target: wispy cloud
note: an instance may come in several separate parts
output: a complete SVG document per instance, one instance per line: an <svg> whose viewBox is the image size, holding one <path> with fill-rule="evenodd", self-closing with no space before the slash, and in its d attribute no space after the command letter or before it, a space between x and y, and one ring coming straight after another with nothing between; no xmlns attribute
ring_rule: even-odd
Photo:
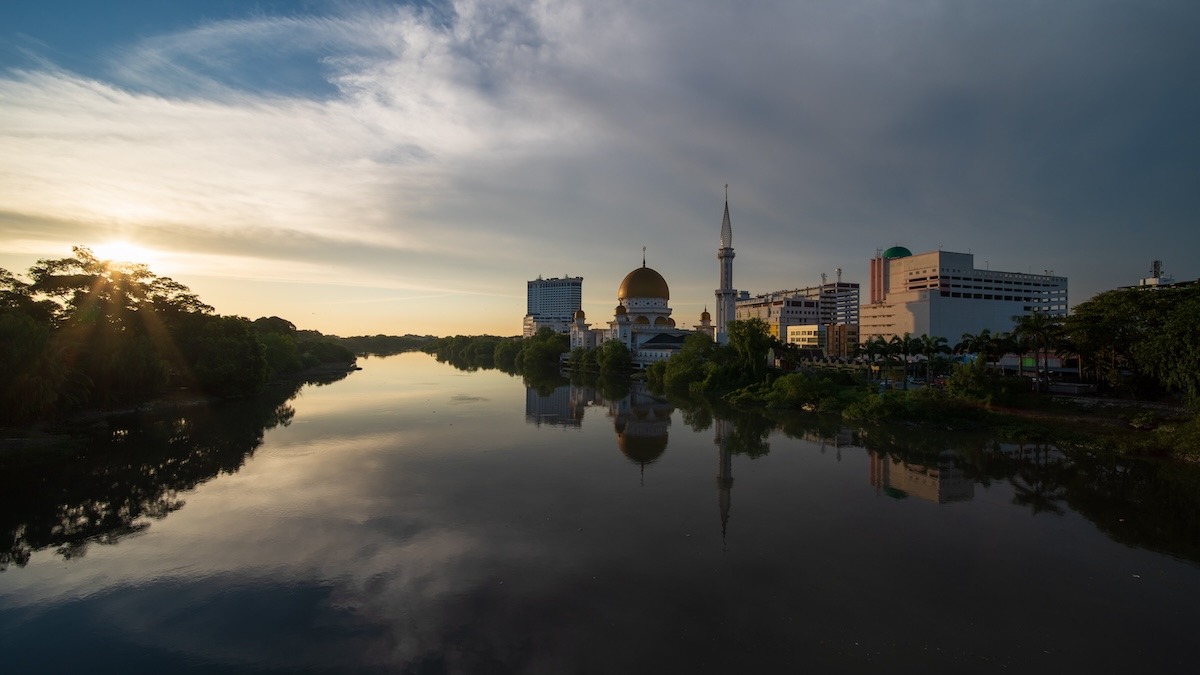
<svg viewBox="0 0 1200 675"><path fill-rule="evenodd" d="M1131 280L1148 258L1200 242L1193 226L1200 204L1190 185L1200 148L1191 123L1200 111L1200 94L1181 85L1200 51L1184 28L1200 11L1185 3L909 3L559 2L462 0L432 8L354 4L316 16L249 16L152 36L112 50L105 80L38 65L0 77L0 227L7 237L41 223L75 223L42 236L74 244L90 227L185 243L197 255L226 255L354 270L364 279L393 279L401 288L516 289L536 274L583 273L591 309L610 308L616 283L639 259L642 244L688 307L709 301L721 185L732 182L740 285L758 291L807 283L838 266L857 279L875 246L984 250L998 268L1052 267L1072 277L1075 297ZM491 321L517 322L524 306L516 301L484 311ZM1110 267L1130 257L1128 278L1108 278L1094 268L1099 259ZM1073 259L1072 251L1101 232L1114 243ZM1135 242L1123 230L1135 221L1142 228ZM1200 275L1180 259L1176 275Z"/></svg>

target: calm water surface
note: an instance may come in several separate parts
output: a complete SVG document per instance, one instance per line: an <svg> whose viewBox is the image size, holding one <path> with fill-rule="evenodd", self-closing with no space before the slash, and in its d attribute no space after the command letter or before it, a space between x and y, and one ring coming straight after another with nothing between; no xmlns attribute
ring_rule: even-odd
<svg viewBox="0 0 1200 675"><path fill-rule="evenodd" d="M452 672L606 673L653 672L1191 672L1200 655L1200 513L1195 477L1151 465L1063 457L1051 448L936 438L909 430L858 432L809 429L812 422L688 412L641 392L610 401L588 386L533 389L497 371L461 372L420 353L362 362L364 369L339 382L185 418L129 427L70 465L6 467L1 486L0 637L5 672Z"/></svg>

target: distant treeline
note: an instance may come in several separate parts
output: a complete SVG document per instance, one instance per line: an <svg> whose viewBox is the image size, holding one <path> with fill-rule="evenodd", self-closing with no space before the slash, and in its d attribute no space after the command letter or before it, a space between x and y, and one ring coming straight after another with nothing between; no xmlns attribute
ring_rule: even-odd
<svg viewBox="0 0 1200 675"><path fill-rule="evenodd" d="M265 317L252 321L243 317L218 315L185 286L169 278L157 276L144 265L102 261L85 247L75 247L70 258L38 260L23 279L0 268L0 424L24 424L61 417L85 408L122 406L139 403L176 390L226 397L250 395L259 392L268 380L326 365L349 367L355 360L354 353L334 337L311 331L298 331L292 323L279 317Z"/></svg>
<svg viewBox="0 0 1200 675"><path fill-rule="evenodd" d="M436 356L439 361L448 363L462 370L497 369L512 374L521 374L531 371L552 369L557 370L560 355L569 350L569 338L548 328L543 328L535 336L528 338L484 335L478 336L456 336L437 338L427 342L422 349Z"/></svg>
<svg viewBox="0 0 1200 675"><path fill-rule="evenodd" d="M367 356L384 356L422 349L428 342L437 339L433 336L421 336L409 334L401 336L379 335L370 336L355 336L338 338L339 343L346 347L356 354Z"/></svg>

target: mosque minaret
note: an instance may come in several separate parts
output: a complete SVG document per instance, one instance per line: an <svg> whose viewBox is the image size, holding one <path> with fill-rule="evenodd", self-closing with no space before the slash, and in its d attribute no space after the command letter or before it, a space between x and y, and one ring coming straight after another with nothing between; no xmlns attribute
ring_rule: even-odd
<svg viewBox="0 0 1200 675"><path fill-rule="evenodd" d="M719 345L728 343L727 324L735 318L735 304L737 292L733 287L732 276L732 262L735 255L732 246L732 237L728 201L728 185L726 185L726 195L720 237L720 245L717 255L720 265L720 286L716 291L716 341Z"/></svg>

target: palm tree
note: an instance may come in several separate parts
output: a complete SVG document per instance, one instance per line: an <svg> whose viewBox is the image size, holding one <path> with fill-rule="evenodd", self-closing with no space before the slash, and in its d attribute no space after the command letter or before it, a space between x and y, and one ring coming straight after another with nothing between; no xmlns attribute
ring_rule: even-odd
<svg viewBox="0 0 1200 675"><path fill-rule="evenodd" d="M955 348L956 352L964 354L971 354L982 355L986 360L994 348L995 340L989 329L984 328L978 334L964 333L961 340Z"/></svg>
<svg viewBox="0 0 1200 675"><path fill-rule="evenodd" d="M1035 364L1040 378L1045 372L1042 366L1043 356L1046 351L1056 346L1062 335L1062 323L1061 318L1042 311L1035 311L1031 314L1014 316L1015 326L1014 332L1028 339L1033 345L1036 350L1035 355Z"/></svg>
<svg viewBox="0 0 1200 675"><path fill-rule="evenodd" d="M904 364L904 373L903 378L904 388L908 389L908 370L912 354L916 352L917 341L906 331L902 336L893 336L888 343L891 352L902 359Z"/></svg>
<svg viewBox="0 0 1200 675"><path fill-rule="evenodd" d="M1016 339L1012 333L1002 332L993 336L990 354L995 365L999 367L999 361L1007 354L1015 352L1019 349Z"/></svg>
<svg viewBox="0 0 1200 675"><path fill-rule="evenodd" d="M886 359L888 351L888 343L880 336L876 336L863 343L862 348L868 359L868 380L871 379L870 373L872 368L876 362L878 356L882 356Z"/></svg>
<svg viewBox="0 0 1200 675"><path fill-rule="evenodd" d="M947 339L943 337L934 337L927 334L923 334L915 339L917 346L916 352L926 357L926 382L932 382L932 366L934 358L939 354L944 354L950 352Z"/></svg>

